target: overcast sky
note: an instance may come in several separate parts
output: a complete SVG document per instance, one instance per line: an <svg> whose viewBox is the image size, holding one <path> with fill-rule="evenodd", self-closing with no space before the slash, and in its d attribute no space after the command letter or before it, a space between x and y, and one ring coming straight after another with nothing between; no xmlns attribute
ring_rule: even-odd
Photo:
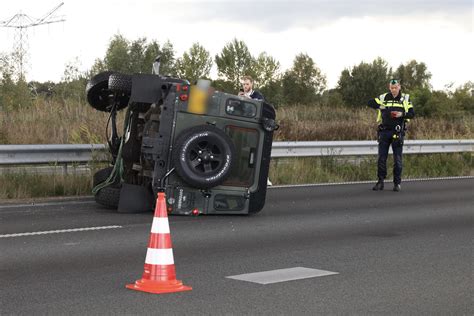
<svg viewBox="0 0 474 316"><path fill-rule="evenodd" d="M338 0L291 1L241 0L202 1L122 0L86 0L78 1L67 0L56 14L65 16L66 22L35 27L28 30L29 60L27 79L42 81L57 81L61 79L66 63L78 58L82 70L89 69L96 58L103 58L108 44L113 35L119 33L132 40L142 37L155 39L161 43L170 39L178 57L195 42L199 42L214 56L221 51L225 44L235 38L245 41L252 53L256 55L264 51L281 62L283 71L291 66L295 55L301 52L309 54L328 79L328 88L335 87L341 71L363 61L370 62L378 56L386 60L393 68L412 59L425 62L432 74L432 84L435 89L442 89L451 82L456 86L474 80L474 35L474 9L472 0L411 0L384 1L374 0L346 1ZM4 21L21 12L37 19L61 2L56 0L7 0L1 2L0 21ZM15 30L7 28L0 28L0 52L6 53L12 50Z"/></svg>

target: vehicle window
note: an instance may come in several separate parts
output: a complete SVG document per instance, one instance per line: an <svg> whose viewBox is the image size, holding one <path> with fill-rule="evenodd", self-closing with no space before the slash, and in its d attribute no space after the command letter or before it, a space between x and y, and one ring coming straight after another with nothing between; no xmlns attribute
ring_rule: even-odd
<svg viewBox="0 0 474 316"><path fill-rule="evenodd" d="M245 201L244 197L240 196L235 196L222 194L218 194L215 196L214 203L214 208L219 211L240 211L244 209L245 205Z"/></svg>
<svg viewBox="0 0 474 316"><path fill-rule="evenodd" d="M229 99L228 101L227 99L225 110L226 108L226 113L230 115L246 117L255 117L257 109L255 104L243 100L233 99Z"/></svg>
<svg viewBox="0 0 474 316"><path fill-rule="evenodd" d="M211 96L208 100L208 104L210 109L213 110L218 110L221 99L219 95L220 94L215 93L211 95Z"/></svg>
<svg viewBox="0 0 474 316"><path fill-rule="evenodd" d="M229 177L226 181L224 185L247 186L251 186L253 183L256 165L258 160L257 155L259 132L255 129L238 127L236 126L226 126L226 132L233 141L236 149L236 160L234 161L233 168Z"/></svg>

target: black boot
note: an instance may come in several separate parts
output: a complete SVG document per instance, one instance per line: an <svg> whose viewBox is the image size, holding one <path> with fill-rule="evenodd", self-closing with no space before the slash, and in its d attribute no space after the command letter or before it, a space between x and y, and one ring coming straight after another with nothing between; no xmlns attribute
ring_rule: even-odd
<svg viewBox="0 0 474 316"><path fill-rule="evenodd" d="M399 184L394 184L393 191L398 192L401 190L401 185Z"/></svg>
<svg viewBox="0 0 474 316"><path fill-rule="evenodd" d="M384 183L383 179L379 179L378 181L373 188L374 192L375 191L383 190L384 188Z"/></svg>

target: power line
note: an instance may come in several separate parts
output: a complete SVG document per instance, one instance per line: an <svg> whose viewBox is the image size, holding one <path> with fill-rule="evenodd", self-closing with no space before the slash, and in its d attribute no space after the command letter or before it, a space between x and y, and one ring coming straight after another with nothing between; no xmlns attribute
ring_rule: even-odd
<svg viewBox="0 0 474 316"><path fill-rule="evenodd" d="M28 38L28 29L34 27L47 24L51 24L65 21L64 16L57 16L53 14L63 6L64 2L61 3L49 11L40 18L34 18L21 12L16 14L12 17L4 21L0 21L0 27L7 28L11 28L15 29L13 51L13 57L14 61L17 66L19 78L24 79L25 63L27 54Z"/></svg>

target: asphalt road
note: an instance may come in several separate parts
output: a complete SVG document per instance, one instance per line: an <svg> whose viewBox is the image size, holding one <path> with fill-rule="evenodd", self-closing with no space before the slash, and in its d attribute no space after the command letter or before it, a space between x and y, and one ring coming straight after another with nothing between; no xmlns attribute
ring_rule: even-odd
<svg viewBox="0 0 474 316"><path fill-rule="evenodd" d="M0 314L58 315L159 314L205 314L209 315L274 314L298 315L303 314L421 314L455 315L474 314L473 290L474 284L474 179L438 181L406 182L401 193L389 191L373 192L370 184L285 188L272 188L269 192L265 209L255 216L223 216L171 217L170 222L176 268L178 278L194 289L190 292L157 295L128 290L125 285L141 278L153 214L116 214L85 200L37 205L0 205ZM332 271L339 274L264 285L226 278L235 275L295 267L302 267ZM95 227L108 226L103 229L20 236L12 234Z"/></svg>

